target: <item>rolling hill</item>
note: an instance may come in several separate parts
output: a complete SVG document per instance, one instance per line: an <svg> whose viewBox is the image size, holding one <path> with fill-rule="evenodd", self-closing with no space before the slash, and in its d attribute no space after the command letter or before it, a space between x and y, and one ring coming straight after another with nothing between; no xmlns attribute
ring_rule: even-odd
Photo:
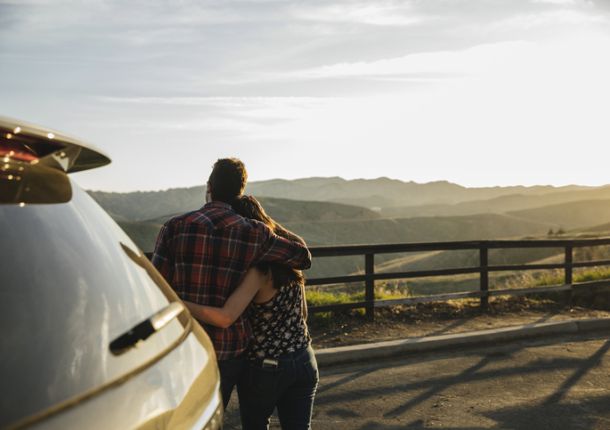
<svg viewBox="0 0 610 430"><path fill-rule="evenodd" d="M576 191L588 189L587 187L572 186L562 187L541 186L525 187L521 186L505 187L468 188L445 181L440 181L425 183L405 182L387 178L347 180L337 177L332 178L310 178L294 180L285 180L277 179L268 181L254 182L248 185L247 192L257 196L265 196L283 198L295 198L301 200L331 201L340 202L368 207L383 207L427 205L434 204L454 204L467 201L492 199L501 196L518 194L527 195L536 195L568 191Z"/></svg>
<svg viewBox="0 0 610 430"><path fill-rule="evenodd" d="M162 191L138 192L123 193L96 191L87 191L115 220L124 221L143 221L178 213L194 210L202 206L205 196L205 187L180 188L172 189Z"/></svg>
<svg viewBox="0 0 610 430"><path fill-rule="evenodd" d="M512 194L485 200L468 201L455 204L446 204L393 207L383 208L380 213L383 217L398 218L425 216L459 216L483 213L505 213L580 201L593 200L610 200L610 187L606 186L601 188L573 191L554 192L536 195Z"/></svg>
<svg viewBox="0 0 610 430"><path fill-rule="evenodd" d="M323 202L307 202L284 199L268 198L258 198L271 217L282 224L299 223L325 222L329 223L345 221L349 222L375 220L380 218L379 214L366 208L335 203ZM123 214L118 216L113 213L118 209L113 204L111 197L105 196L97 202L110 213L124 230L128 233L140 248L146 251L153 251L156 237L162 225L173 216L199 207L177 211L148 219L138 220L127 219L128 212L119 207L118 210ZM165 205L157 205L151 213L161 210ZM179 199L169 206L174 209ZM100 197L94 194L94 198Z"/></svg>
<svg viewBox="0 0 610 430"><path fill-rule="evenodd" d="M309 178L296 180L274 180L249 183L245 192L256 196L288 199L302 201L315 201L341 203L369 208L386 208L389 212L381 215L402 218L413 216L450 215L464 215L499 211L486 209L484 201L504 196L534 196L533 203L538 196L568 193L576 193L592 189L588 187L569 186L556 188L548 186L469 188L443 181L421 184L381 178L368 180L347 180L339 178ZM195 209L203 204L205 192L204 185L187 188L178 188L159 191L120 193L97 191L89 191L90 195L117 219L123 220L140 221ZM471 209L452 205L478 200ZM530 208L532 206L512 206L501 211ZM575 200L568 195L567 199L550 202L559 203ZM434 205L427 208L412 208L420 205ZM403 207L395 212L389 207ZM538 206L549 204L543 201Z"/></svg>
<svg viewBox="0 0 610 430"><path fill-rule="evenodd" d="M380 219L340 220L315 222L299 221L283 223L289 228L304 237L310 246L348 244L360 244L439 241L443 240L473 240L545 234L548 225L496 214L484 214L470 217L437 217L394 220ZM167 218L147 221L119 221L121 226L144 251L152 251L155 239L162 224ZM362 257L342 257L340 258L326 258L316 260L308 275L312 276L329 276L355 272L362 268ZM379 263L395 256L381 256L377 258Z"/></svg>
<svg viewBox="0 0 610 430"><path fill-rule="evenodd" d="M554 226L572 230L594 225L598 225L605 222L610 222L610 199L606 200L594 200L578 201L535 208L526 210L510 212L507 214L523 219L535 222L545 222L550 226Z"/></svg>

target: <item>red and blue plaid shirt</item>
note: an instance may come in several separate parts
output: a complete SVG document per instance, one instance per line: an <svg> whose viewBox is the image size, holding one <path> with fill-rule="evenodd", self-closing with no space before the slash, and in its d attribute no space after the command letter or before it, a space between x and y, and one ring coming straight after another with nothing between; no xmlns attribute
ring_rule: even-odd
<svg viewBox="0 0 610 430"><path fill-rule="evenodd" d="M260 222L241 217L226 203L215 201L205 205L201 209L175 217L164 224L158 236L152 260L155 266L182 299L204 305L222 307L229 296L240 283L248 269L259 262L279 262L297 269L308 269L311 264L311 256L305 245L282 238L273 233L268 226ZM223 329L202 323L213 342L218 360L225 360L237 356L246 350L251 334L251 328L247 319L242 314L230 328Z"/></svg>

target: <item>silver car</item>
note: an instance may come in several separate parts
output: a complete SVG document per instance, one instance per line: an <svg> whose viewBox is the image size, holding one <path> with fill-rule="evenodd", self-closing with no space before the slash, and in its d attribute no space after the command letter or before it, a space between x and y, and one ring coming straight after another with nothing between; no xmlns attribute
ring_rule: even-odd
<svg viewBox="0 0 610 430"><path fill-rule="evenodd" d="M217 429L222 425L222 404L219 392L219 376L213 347L207 335L192 318L179 299L142 253L108 215L67 174L108 164L109 158L87 145L54 131L0 117L0 320L2 331L0 339L0 428L99 429Z"/></svg>

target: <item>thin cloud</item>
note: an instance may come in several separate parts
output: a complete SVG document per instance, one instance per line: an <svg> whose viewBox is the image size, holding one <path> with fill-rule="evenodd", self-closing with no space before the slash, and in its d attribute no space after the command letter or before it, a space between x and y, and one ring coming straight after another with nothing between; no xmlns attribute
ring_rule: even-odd
<svg viewBox="0 0 610 430"><path fill-rule="evenodd" d="M380 4L374 4L370 2L349 2L339 4L321 4L313 5L305 3L294 4L290 9L292 16L298 20L313 21L331 23L353 23L382 26L403 26L416 25L434 18L417 13L411 2L383 2Z"/></svg>
<svg viewBox="0 0 610 430"><path fill-rule="evenodd" d="M294 97L110 97L102 96L95 99L107 105L137 105L148 114L159 118L154 120L140 119L135 122L124 122L124 127L146 129L190 131L224 131L232 135L253 136L271 136L273 128L279 124L302 119L341 100L336 98Z"/></svg>
<svg viewBox="0 0 610 430"><path fill-rule="evenodd" d="M576 5L584 3L584 1L582 0L533 0L533 3L547 4L556 5Z"/></svg>
<svg viewBox="0 0 610 430"><path fill-rule="evenodd" d="M339 100L339 98L333 97L295 97L291 96L287 97L234 97L120 97L98 96L96 100L106 103L133 104L142 105L198 106L202 107L226 109L242 109L246 110L253 109L264 109L268 108L280 110L284 110L289 109L295 106L310 108L315 108L326 103L330 100Z"/></svg>
<svg viewBox="0 0 610 430"><path fill-rule="evenodd" d="M398 58L394 58L371 62L342 63L286 74L290 77L305 79L322 79L359 76L376 78L385 76L389 76L419 79L425 78L434 79L452 79L456 77L480 73L488 69L501 67L497 60L504 58L510 53L520 50L529 50L533 44L523 41L512 41L495 44L486 44L459 51L444 51L412 54Z"/></svg>
<svg viewBox="0 0 610 430"><path fill-rule="evenodd" d="M610 23L610 18L606 16L597 13L593 10L584 11L582 10L563 9L550 11L538 14L528 14L520 15L495 23L494 27L514 28L515 30L524 29L528 29L552 26L597 24L606 24Z"/></svg>

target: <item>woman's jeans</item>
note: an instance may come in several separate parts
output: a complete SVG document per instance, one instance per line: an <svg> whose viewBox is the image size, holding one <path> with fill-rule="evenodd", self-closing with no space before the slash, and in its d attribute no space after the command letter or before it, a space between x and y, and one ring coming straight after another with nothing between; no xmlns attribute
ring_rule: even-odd
<svg viewBox="0 0 610 430"><path fill-rule="evenodd" d="M299 429L308 430L310 427L314 399L319 377L317 364L311 345L310 347L298 351L280 356L276 363L267 361L249 361L245 375L238 387L242 425L244 430L268 429L270 418L276 406L282 429L286 430Z"/></svg>

